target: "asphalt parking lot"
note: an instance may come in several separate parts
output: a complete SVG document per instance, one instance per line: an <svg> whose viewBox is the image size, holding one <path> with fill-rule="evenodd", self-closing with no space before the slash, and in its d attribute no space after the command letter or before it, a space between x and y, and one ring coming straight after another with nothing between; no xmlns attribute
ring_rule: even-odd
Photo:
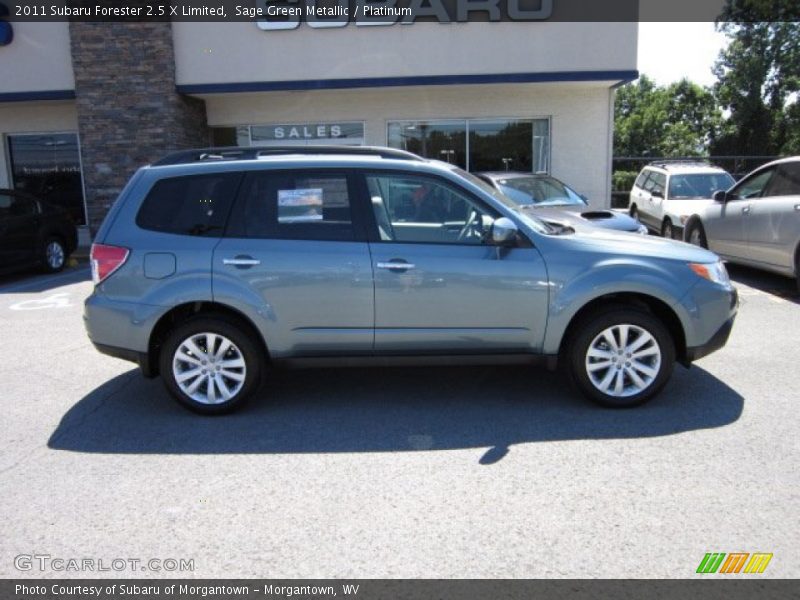
<svg viewBox="0 0 800 600"><path fill-rule="evenodd" d="M26 275L0 278L0 312L3 425L0 480L4 516L0 532L0 577L163 576L222 577L605 577L691 577L706 552L769 552L775 555L762 577L798 577L800 483L799 401L800 300L793 281L743 268L730 268L743 302L729 345L687 370L679 367L662 395L645 408L611 412L585 403L558 375L528 368L447 368L316 370L275 373L263 396L232 416L206 419L181 409L167 395L160 380L144 380L133 365L98 354L90 345L81 324L82 302L92 288L84 265L55 276ZM184 574L131 567L99 573L15 568L15 557L34 554L101 561L191 559L195 570Z"/></svg>

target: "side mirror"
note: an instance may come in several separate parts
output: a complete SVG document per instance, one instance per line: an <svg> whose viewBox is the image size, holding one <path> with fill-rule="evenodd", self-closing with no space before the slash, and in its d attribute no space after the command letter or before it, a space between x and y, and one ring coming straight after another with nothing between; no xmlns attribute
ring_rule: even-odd
<svg viewBox="0 0 800 600"><path fill-rule="evenodd" d="M726 190L718 190L713 193L712 197L715 202L723 203L727 201L728 197Z"/></svg>
<svg viewBox="0 0 800 600"><path fill-rule="evenodd" d="M512 220L506 217L500 217L494 221L491 227L491 237L493 244L500 246L506 246L514 243L517 239L518 228Z"/></svg>

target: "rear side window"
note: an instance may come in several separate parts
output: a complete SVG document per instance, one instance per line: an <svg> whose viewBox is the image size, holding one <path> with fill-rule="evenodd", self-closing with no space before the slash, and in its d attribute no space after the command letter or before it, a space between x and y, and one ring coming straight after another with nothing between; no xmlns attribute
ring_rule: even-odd
<svg viewBox="0 0 800 600"><path fill-rule="evenodd" d="M643 188L646 180L650 172L651 171L645 170L643 170L639 175L636 180L634 185L639 188Z"/></svg>
<svg viewBox="0 0 800 600"><path fill-rule="evenodd" d="M356 238L351 209L351 187L348 174L337 171L262 171L248 174L242 186L242 190L226 234L231 237L334 241L352 241Z"/></svg>
<svg viewBox="0 0 800 600"><path fill-rule="evenodd" d="M152 188L142 204L136 219L137 225L144 229L168 233L197 236L221 236L230 208L241 178L240 173L216 173L216 174L184 176L159 180Z"/></svg>

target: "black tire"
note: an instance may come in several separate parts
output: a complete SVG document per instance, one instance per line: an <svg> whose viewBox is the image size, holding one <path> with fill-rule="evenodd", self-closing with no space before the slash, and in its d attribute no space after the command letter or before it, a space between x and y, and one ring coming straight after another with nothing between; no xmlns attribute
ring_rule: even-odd
<svg viewBox="0 0 800 600"><path fill-rule="evenodd" d="M661 232L663 237L669 239L674 239L674 228L672 223L670 219L664 219L662 226L662 230Z"/></svg>
<svg viewBox="0 0 800 600"><path fill-rule="evenodd" d="M630 208L629 213L630 217L638 221L639 220L638 215L638 211L636 205L632 205Z"/></svg>
<svg viewBox="0 0 800 600"><path fill-rule="evenodd" d="M160 372L167 390L180 404L197 413L207 415L227 414L237 408L256 392L259 386L264 368L266 358L262 349L249 331L235 320L221 315L195 317L175 327L167 336L161 348L159 359ZM233 345L218 361L224 358L237 360L240 355L244 362L244 382L238 387L239 381L226 378L224 370L215 376L221 378L226 389L239 387L229 399L213 403L201 402L184 392L177 380L173 366L173 361L180 346L194 336L201 336L206 333L226 337ZM198 377L203 380L195 393L201 396L216 396L217 390L221 394L222 387L217 383L211 384L213 370L211 356L201 354L200 358L209 359L195 368L201 369L205 366L208 372L204 369ZM242 371L237 366L228 371L232 375L241 375ZM195 366L186 363L181 363L187 367L183 372L187 372ZM207 351L207 348L195 343L199 350ZM222 343L213 345L219 350ZM193 378L188 383L193 384L197 379ZM209 384L213 389L209 393Z"/></svg>
<svg viewBox="0 0 800 600"><path fill-rule="evenodd" d="M707 241L703 226L700 222L695 221L688 227L686 234L685 241L703 248L707 250L708 246Z"/></svg>
<svg viewBox="0 0 800 600"><path fill-rule="evenodd" d="M569 377L580 392L589 399L602 406L614 408L629 408L643 404L659 393L670 377L675 363L675 348L673 339L662 322L646 309L633 306L613 306L596 312L581 321L575 328L566 348L565 356ZM588 353L592 346L605 330L620 325L631 325L635 327L630 331L638 336L629 340L632 344L638 340L639 330L649 333L660 352L660 360L656 366L654 356L643 357L640 364L654 370L655 374L647 386L637 392L635 382L628 373L632 370L629 362L623 363L628 357L624 355L613 360L620 360L619 367L609 366L607 370L599 369L594 371L596 378L604 380L611 376L610 382L615 384L619 375L608 375L622 369L623 395L606 394L593 383L588 372ZM650 341L642 349L652 348ZM635 375L641 379L642 372L636 371Z"/></svg>
<svg viewBox="0 0 800 600"><path fill-rule="evenodd" d="M800 292L800 248L797 249L795 256L795 270L797 286L798 292Z"/></svg>
<svg viewBox="0 0 800 600"><path fill-rule="evenodd" d="M56 273L62 271L66 264L68 259L68 254L65 246L62 240L54 236L46 238L41 250L40 261L42 266L42 270L47 273Z"/></svg>

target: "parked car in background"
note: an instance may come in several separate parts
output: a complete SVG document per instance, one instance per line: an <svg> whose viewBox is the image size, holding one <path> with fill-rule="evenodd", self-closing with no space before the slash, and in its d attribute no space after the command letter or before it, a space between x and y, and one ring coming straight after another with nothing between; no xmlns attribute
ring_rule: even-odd
<svg viewBox="0 0 800 600"><path fill-rule="evenodd" d="M736 181L729 173L722 169L704 162L692 161L663 161L646 165L638 176L630 193L628 208L629 214L640 221L649 229L655 233L671 239L682 239L685 225L691 217L713 203L712 196L715 191L728 188Z"/></svg>
<svg viewBox="0 0 800 600"><path fill-rule="evenodd" d="M77 247L77 229L66 210L44 202L26 193L8 189L0 189L0 272L9 272L37 266L49 272L56 272L63 269L69 256Z"/></svg>
<svg viewBox="0 0 800 600"><path fill-rule="evenodd" d="M547 224L480 179L459 169L388 148L311 147L286 149L264 148L208 149L176 153L136 172L108 213L90 251L95 290L85 303L84 319L89 337L99 352L137 362L146 376L161 375L169 392L186 407L205 414L229 412L257 390L268 362L276 366L474 362L562 364L579 390L597 403L615 407L633 406L649 400L665 386L676 361L686 365L726 344L739 303L720 259L707 250L647 236L620 235L593 227L577 228Z"/></svg>
<svg viewBox="0 0 800 600"><path fill-rule="evenodd" d="M591 210L586 199L561 181L552 176L519 172L480 172L475 175L490 184L524 210L529 210L538 217L544 220L555 220L571 224L588 224L608 229L644 234L648 232L646 227L624 213L612 210Z"/></svg>
<svg viewBox="0 0 800 600"><path fill-rule="evenodd" d="M766 164L752 172L726 191L717 191L714 195L714 202L698 214L692 216L686 225L685 240L693 244L710 249L728 261L762 269L797 279L800 289L800 155Z"/></svg>

